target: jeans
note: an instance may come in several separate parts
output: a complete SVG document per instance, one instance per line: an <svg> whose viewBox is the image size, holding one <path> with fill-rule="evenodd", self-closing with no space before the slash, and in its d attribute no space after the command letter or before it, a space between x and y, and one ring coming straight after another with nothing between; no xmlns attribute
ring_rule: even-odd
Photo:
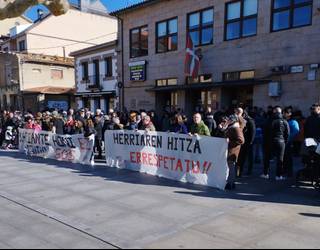
<svg viewBox="0 0 320 250"><path fill-rule="evenodd" d="M236 162L230 161L228 161L229 173L228 181L226 181L230 184L234 184L236 179Z"/></svg>
<svg viewBox="0 0 320 250"><path fill-rule="evenodd" d="M271 152L271 146L267 143L263 145L263 155L264 171L264 175L268 175L270 170L270 166Z"/></svg>
<svg viewBox="0 0 320 250"><path fill-rule="evenodd" d="M95 142L95 148L98 153L98 157L102 157L102 140L100 139L96 139Z"/></svg>
<svg viewBox="0 0 320 250"><path fill-rule="evenodd" d="M270 162L271 156L275 156L276 157L277 165L277 169L276 173L277 177L283 176L284 174L284 158L286 145L285 141L279 140L274 140L270 146L269 148L269 145L265 146L264 153L264 174L267 175L269 174L270 170Z"/></svg>
<svg viewBox="0 0 320 250"><path fill-rule="evenodd" d="M241 148L238 161L239 171L240 176L242 176L244 169L245 164L247 159L248 159L248 173L249 175L252 174L253 166L253 157L254 159L253 152L253 145L248 144L244 144Z"/></svg>
<svg viewBox="0 0 320 250"><path fill-rule="evenodd" d="M284 141L278 140L280 141L274 141L273 144L273 153L276 158L277 164L277 177L283 176L284 174L284 158L286 146L286 144Z"/></svg>
<svg viewBox="0 0 320 250"><path fill-rule="evenodd" d="M286 146L284 160L284 170L285 174L289 177L292 177L293 175L293 145L292 143L288 143Z"/></svg>

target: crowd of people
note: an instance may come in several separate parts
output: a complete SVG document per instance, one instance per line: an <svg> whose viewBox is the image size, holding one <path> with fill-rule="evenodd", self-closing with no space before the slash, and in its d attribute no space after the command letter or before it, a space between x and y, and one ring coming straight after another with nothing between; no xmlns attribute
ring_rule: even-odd
<svg viewBox="0 0 320 250"><path fill-rule="evenodd" d="M195 113L190 120L180 109L165 108L161 117L157 116L154 111L147 112L143 111L117 112L110 110L106 114L98 108L94 114L88 109L61 111L52 110L34 114L30 112L24 113L18 112L2 111L0 117L0 145L7 141L6 136L8 129L17 133L18 128L32 129L36 132L45 131L63 135L83 134L87 137L93 135L95 136L95 151L99 160L103 157L103 148L104 134L106 130L137 130L170 132L188 135L210 136L227 138L229 146L228 157L228 162L230 173L226 189L235 189L235 179L244 175L252 175L254 163L263 163L264 171L261 177L265 179L270 179L270 159L276 158L277 167L276 180L281 181L293 176L293 156L298 153L305 138L313 138L320 142L320 104L314 104L311 108L311 115L306 119L302 116L302 112L295 110L291 107L269 107L266 111L260 108L245 108L240 106L216 111L209 107L204 111ZM10 144L17 145L17 135ZM244 168L248 165L246 173Z"/></svg>

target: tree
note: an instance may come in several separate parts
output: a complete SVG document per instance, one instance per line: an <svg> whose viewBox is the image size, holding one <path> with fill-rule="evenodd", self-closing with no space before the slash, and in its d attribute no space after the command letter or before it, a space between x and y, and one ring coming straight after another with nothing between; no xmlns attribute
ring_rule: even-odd
<svg viewBox="0 0 320 250"><path fill-rule="evenodd" d="M64 14L68 11L70 6L68 2L68 0L0 0L0 20L21 16L29 7L34 6L40 4L42 4L48 8L52 14L56 16Z"/></svg>

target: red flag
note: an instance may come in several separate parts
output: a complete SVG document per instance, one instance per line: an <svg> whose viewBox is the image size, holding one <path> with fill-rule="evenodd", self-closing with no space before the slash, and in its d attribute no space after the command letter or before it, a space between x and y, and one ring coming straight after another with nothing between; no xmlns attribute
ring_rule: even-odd
<svg viewBox="0 0 320 250"><path fill-rule="evenodd" d="M187 39L186 53L185 64L185 72L186 76L196 78L199 76L200 64L200 59L198 55L196 53L194 47L193 42L191 38L190 34L188 34Z"/></svg>

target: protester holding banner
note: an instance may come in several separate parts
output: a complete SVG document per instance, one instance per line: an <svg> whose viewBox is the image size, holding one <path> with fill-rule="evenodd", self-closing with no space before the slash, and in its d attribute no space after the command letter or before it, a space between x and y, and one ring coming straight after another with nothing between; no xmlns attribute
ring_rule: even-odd
<svg viewBox="0 0 320 250"><path fill-rule="evenodd" d="M33 124L33 118L31 117L27 117L26 119L26 123L24 127L26 129L33 129L34 122Z"/></svg>
<svg viewBox="0 0 320 250"><path fill-rule="evenodd" d="M190 134L192 135L207 136L211 136L209 128L208 128L202 120L201 114L199 113L195 113L193 117L193 122L194 122L191 127L191 131Z"/></svg>
<svg viewBox="0 0 320 250"><path fill-rule="evenodd" d="M135 113L131 113L129 117L129 120L125 128L128 130L133 131L138 130L137 114L134 112Z"/></svg>
<svg viewBox="0 0 320 250"><path fill-rule="evenodd" d="M181 134L186 134L184 135L188 134L188 129L184 122L184 120L182 116L182 115L179 114L175 116L175 123L174 127L173 132Z"/></svg>
<svg viewBox="0 0 320 250"><path fill-rule="evenodd" d="M145 116L142 121L143 125L142 126L142 130L144 130L148 132L155 132L156 130L156 129L152 121L151 122L151 117L149 116Z"/></svg>
<svg viewBox="0 0 320 250"><path fill-rule="evenodd" d="M55 110L52 114L53 118L53 125L52 132L59 135L63 135L64 133L64 122L62 118L61 114L60 114L56 111Z"/></svg>
<svg viewBox="0 0 320 250"><path fill-rule="evenodd" d="M75 134L75 121L72 115L69 115L67 119L67 121L65 125L64 130L65 134L71 135Z"/></svg>
<svg viewBox="0 0 320 250"><path fill-rule="evenodd" d="M95 137L95 149L98 153L98 155L97 159L102 159L102 146L103 132L103 128L102 117L100 115L96 115L94 123L94 128L96 132Z"/></svg>
<svg viewBox="0 0 320 250"><path fill-rule="evenodd" d="M236 115L231 115L233 116L230 116L227 123L228 127L226 131L226 139L227 137L229 141L228 152L228 157L229 175L228 182L226 188L228 190L230 190L235 189L236 169L236 165L239 155L241 149L241 145L243 145L245 141L243 131L241 127L239 119Z"/></svg>

